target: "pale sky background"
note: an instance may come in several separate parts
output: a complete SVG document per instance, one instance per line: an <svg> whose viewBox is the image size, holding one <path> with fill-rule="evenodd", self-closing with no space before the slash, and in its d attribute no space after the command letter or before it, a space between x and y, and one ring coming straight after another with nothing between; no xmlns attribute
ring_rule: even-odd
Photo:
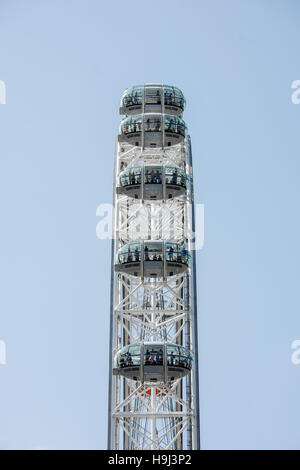
<svg viewBox="0 0 300 470"><path fill-rule="evenodd" d="M203 449L300 449L300 367L291 363L291 341L300 338L299 157L300 106L291 104L291 82L300 78L300 3L296 0L193 0L168 2L77 0L0 0L0 80L6 81L7 105L0 105L1 250L0 265L0 337L7 345L7 366L0 365L0 449L102 449L106 447L110 268L110 242L98 240L95 232L98 219L95 214L99 203L111 203L114 148L119 121L118 106L124 88L146 82L159 82L179 86L186 96L187 106L184 116L192 138L195 177L196 201L205 204L205 246L198 254L198 281L201 400L201 440Z"/></svg>

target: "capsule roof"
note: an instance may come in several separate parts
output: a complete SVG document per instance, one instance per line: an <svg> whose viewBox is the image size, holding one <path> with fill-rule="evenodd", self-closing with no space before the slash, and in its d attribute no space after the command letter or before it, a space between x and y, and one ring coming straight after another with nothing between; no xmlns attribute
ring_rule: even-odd
<svg viewBox="0 0 300 470"><path fill-rule="evenodd" d="M125 90L122 96L120 106L120 114L136 114L140 112L166 112L170 114L181 115L185 107L185 99L182 91L178 88L173 86L161 84L147 84L141 85L133 86Z"/></svg>

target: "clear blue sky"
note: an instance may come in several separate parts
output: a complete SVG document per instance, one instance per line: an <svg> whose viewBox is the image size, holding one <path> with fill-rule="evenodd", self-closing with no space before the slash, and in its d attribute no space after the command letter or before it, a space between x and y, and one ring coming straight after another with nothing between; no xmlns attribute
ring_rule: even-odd
<svg viewBox="0 0 300 470"><path fill-rule="evenodd" d="M110 258L110 242L96 239L96 206L111 201L114 145L120 118L118 111L119 99L124 88L145 82L161 82L181 87L188 101L185 116L193 143L196 201L205 204L205 247L198 254L198 278L202 448L207 449L300 449L300 367L291 364L291 341L300 338L299 159L300 106L291 104L291 82L299 78L300 6L298 0L196 0L164 2L73 0L0 0L0 79L6 81L7 105L0 105L1 255L0 339L7 344L7 366L0 366L0 447L4 449L77 449L106 448Z"/></svg>

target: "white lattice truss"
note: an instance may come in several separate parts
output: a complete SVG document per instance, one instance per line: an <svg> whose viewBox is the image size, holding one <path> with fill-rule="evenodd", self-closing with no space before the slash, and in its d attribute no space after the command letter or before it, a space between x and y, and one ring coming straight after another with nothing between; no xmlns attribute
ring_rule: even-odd
<svg viewBox="0 0 300 470"><path fill-rule="evenodd" d="M159 383L151 384L135 382L119 375L112 375L111 400L111 445L113 449L195 449L196 436L195 375L193 370L187 376L169 383ZM112 356L121 348L129 344L143 341L170 342L185 346L194 352L193 335L193 301L192 282L193 270L192 266L183 273L167 278L142 278L122 273L114 273ZM114 219L115 257L120 246L135 240L165 240L185 243L189 248L191 244L191 189L189 188L184 196L163 201L142 201L115 193L114 210ZM117 175L126 168L147 164L178 166L182 168L191 176L191 169L187 155L187 142L165 149L151 149L145 150L127 145L117 145L116 153L115 184L117 184Z"/></svg>

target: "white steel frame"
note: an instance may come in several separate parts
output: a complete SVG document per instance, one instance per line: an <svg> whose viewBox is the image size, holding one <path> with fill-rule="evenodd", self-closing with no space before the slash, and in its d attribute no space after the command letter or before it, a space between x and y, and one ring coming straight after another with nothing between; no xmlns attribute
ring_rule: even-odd
<svg viewBox="0 0 300 470"><path fill-rule="evenodd" d="M144 149L121 143L116 143L114 186L114 200L111 289L110 361L108 427L108 449L143 450L196 450L200 448L199 404L197 328L196 273L194 243L194 212L192 162L190 139L188 136L183 143L162 149ZM191 350L195 358L191 372L185 377L169 383L150 384L133 381L113 373L113 358L119 349L131 343L144 341L177 343ZM192 265L184 272L171 277L154 278L138 277L114 271L114 265L118 249L125 244L135 240L158 240L178 242L185 242L192 255ZM189 176L189 186L186 194L176 198L153 201L132 198L117 194L116 189L119 173L126 168L146 164L176 166L184 169Z"/></svg>

